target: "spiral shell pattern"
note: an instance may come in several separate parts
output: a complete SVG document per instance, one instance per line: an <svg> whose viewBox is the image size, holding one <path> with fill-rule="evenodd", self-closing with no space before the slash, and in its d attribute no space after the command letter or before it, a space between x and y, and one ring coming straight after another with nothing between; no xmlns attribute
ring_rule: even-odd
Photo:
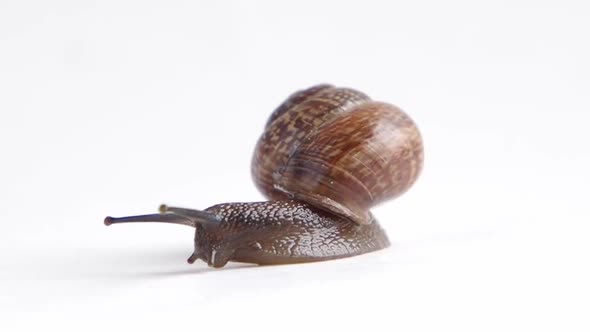
<svg viewBox="0 0 590 332"><path fill-rule="evenodd" d="M423 160L423 149L421 136L413 121L401 109L389 104L371 101L368 96L355 90L324 85L319 85L293 94L273 112L256 147L252 163L252 173L255 184L264 195L271 199L295 198L354 221L359 224L371 223L370 208L381 202L399 196L413 184L421 171Z"/></svg>

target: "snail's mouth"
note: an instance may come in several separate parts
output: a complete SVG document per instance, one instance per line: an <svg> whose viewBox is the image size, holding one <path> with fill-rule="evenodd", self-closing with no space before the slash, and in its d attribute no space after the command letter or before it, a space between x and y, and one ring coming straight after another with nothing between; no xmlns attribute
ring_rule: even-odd
<svg viewBox="0 0 590 332"><path fill-rule="evenodd" d="M194 252L187 260L188 264L192 264L199 259L207 263L209 267L219 268L223 267L228 263L228 259L221 257L224 255L220 255L218 250L214 249L211 249L210 253L211 254L207 255L203 252Z"/></svg>

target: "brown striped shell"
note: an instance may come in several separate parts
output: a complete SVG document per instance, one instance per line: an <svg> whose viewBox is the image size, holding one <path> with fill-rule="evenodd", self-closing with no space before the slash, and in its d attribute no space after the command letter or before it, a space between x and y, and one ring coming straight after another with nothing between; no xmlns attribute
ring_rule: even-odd
<svg viewBox="0 0 590 332"><path fill-rule="evenodd" d="M383 201L397 197L404 192L414 183L422 168L423 148L421 136L415 124L402 110L390 104L372 101L368 96L356 90L325 85L319 85L294 93L272 113L257 144L252 163L252 173L255 184L262 193L270 199L295 198L354 221L359 224L367 224L371 222L370 208Z"/></svg>

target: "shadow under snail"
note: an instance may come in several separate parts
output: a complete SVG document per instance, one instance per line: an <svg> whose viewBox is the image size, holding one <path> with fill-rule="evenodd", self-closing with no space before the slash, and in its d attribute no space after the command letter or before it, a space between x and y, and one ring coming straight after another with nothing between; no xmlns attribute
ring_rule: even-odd
<svg viewBox="0 0 590 332"><path fill-rule="evenodd" d="M130 222L161 222L187 225L195 228L194 253L187 259L190 264L200 258L213 267L222 267L231 261L263 265L314 262L349 257L389 247L387 235L369 211L375 205L398 196L407 190L415 181L421 171L423 160L423 146L421 136L414 122L400 109L390 104L373 101L365 94L356 90L325 85L319 85L294 93L272 113L256 146L252 162L252 175L257 188L270 200L263 202L217 204L201 211L161 205L159 213L118 218L105 217L105 225Z"/></svg>

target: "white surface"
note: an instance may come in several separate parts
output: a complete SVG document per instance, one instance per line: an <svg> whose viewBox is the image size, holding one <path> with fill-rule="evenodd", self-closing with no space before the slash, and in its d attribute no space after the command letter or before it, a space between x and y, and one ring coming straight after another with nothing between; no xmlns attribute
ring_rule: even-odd
<svg viewBox="0 0 590 332"><path fill-rule="evenodd" d="M225 2L201 1L1 1L0 6L0 140L2 155L0 178L0 330L203 331L224 330L293 331L588 331L590 234L588 196L590 157L588 125L590 118L589 9L586 1L427 1L389 2L299 1L287 4L276 1ZM425 169L417 184L404 197L374 209L394 244L389 250L345 260L316 264L260 268L234 264L220 270L209 269L201 262L188 266L185 261L192 251L192 229L168 225L126 225L103 227L103 217L154 212L160 202L202 209L218 202L261 200L250 179L249 165L252 149L270 112L291 92L322 82L352 87L404 108L421 127L426 146Z"/></svg>

